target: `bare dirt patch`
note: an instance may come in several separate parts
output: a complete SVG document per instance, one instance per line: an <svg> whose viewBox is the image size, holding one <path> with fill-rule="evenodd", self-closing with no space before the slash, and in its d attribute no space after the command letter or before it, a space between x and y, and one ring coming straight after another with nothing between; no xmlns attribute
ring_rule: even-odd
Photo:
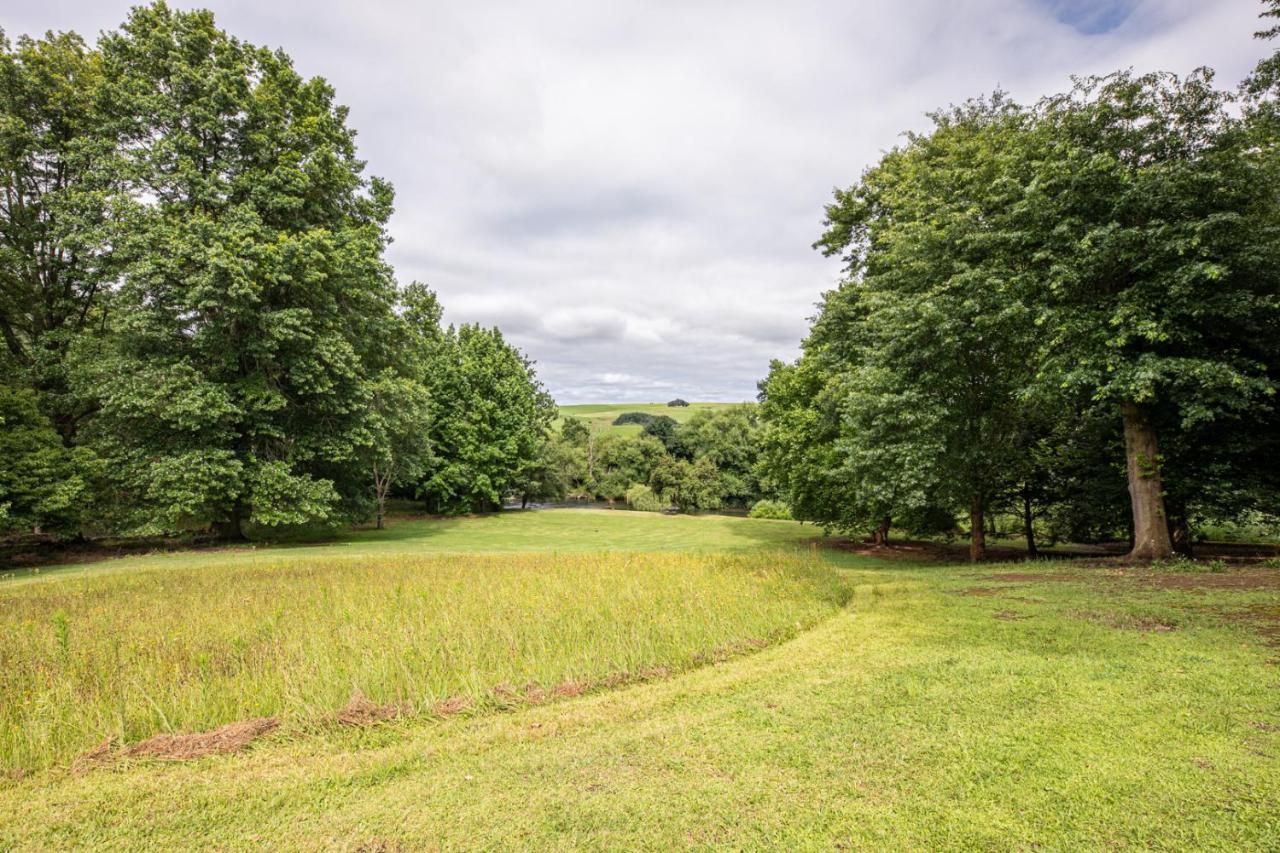
<svg viewBox="0 0 1280 853"><path fill-rule="evenodd" d="M109 736L92 749L75 759L71 766L72 773L79 773L84 772L95 765L105 761L112 757L115 744L115 739Z"/></svg>
<svg viewBox="0 0 1280 853"><path fill-rule="evenodd" d="M1248 571L1218 572L1150 572L1134 573L1130 576L1162 589L1179 589L1186 590L1209 589L1258 590L1276 589L1280 591L1280 570L1250 570Z"/></svg>
<svg viewBox="0 0 1280 853"><path fill-rule="evenodd" d="M1016 621L1031 618L1030 614L1024 614L1008 610L993 611L993 618L1004 621Z"/></svg>
<svg viewBox="0 0 1280 853"><path fill-rule="evenodd" d="M586 692L590 687L589 683L573 680L566 680L552 689L551 695L556 698L576 697Z"/></svg>
<svg viewBox="0 0 1280 853"><path fill-rule="evenodd" d="M1228 621L1245 624L1265 639L1269 645L1280 646L1280 604L1273 605L1256 605L1242 608L1217 611Z"/></svg>
<svg viewBox="0 0 1280 853"><path fill-rule="evenodd" d="M1165 622L1157 618L1123 613L1088 611L1079 611L1072 614L1075 618L1118 629L1157 632L1169 632L1175 630L1176 626Z"/></svg>
<svg viewBox="0 0 1280 853"><path fill-rule="evenodd" d="M471 707L471 702L466 697L460 696L453 696L435 703L431 706L431 713L440 716L450 716L455 715L464 711Z"/></svg>
<svg viewBox="0 0 1280 853"><path fill-rule="evenodd" d="M954 591L952 594L959 595L981 597L990 597L999 596L1006 591L1004 588L975 586Z"/></svg>
<svg viewBox="0 0 1280 853"><path fill-rule="evenodd" d="M394 704L378 705L360 693L355 693L346 706L334 714L334 720L343 725L354 726L365 726L389 720L399 716L406 710L402 705Z"/></svg>
<svg viewBox="0 0 1280 853"><path fill-rule="evenodd" d="M1049 573L1004 572L992 574L984 577L990 580L1008 583L1068 582L1082 580L1081 576Z"/></svg>
<svg viewBox="0 0 1280 853"><path fill-rule="evenodd" d="M280 722L274 717L263 717L228 724L208 732L189 734L163 734L154 736L125 749L124 754L128 756L143 756L177 760L185 760L239 751L258 738L276 729Z"/></svg>

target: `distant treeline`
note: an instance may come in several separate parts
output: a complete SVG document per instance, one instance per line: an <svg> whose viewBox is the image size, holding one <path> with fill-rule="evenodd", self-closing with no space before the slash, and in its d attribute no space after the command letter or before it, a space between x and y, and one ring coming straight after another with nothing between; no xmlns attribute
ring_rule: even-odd
<svg viewBox="0 0 1280 853"><path fill-rule="evenodd" d="M638 412L624 413L614 420L614 425L641 424L644 430L632 437L616 433L595 434L584 420L566 416L557 435L551 436L544 447L540 476L530 479L528 498L579 496L629 502L634 508L650 510L669 508L684 511L717 508L725 504L744 506L756 503L770 491L759 470L760 430L758 407L753 403L699 411L682 424L667 416Z"/></svg>

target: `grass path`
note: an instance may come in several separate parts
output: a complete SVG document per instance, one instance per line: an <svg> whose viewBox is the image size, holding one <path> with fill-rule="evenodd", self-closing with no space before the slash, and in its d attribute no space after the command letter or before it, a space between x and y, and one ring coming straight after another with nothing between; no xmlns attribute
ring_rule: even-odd
<svg viewBox="0 0 1280 853"><path fill-rule="evenodd" d="M308 849L670 847L1092 849L1103 847L1273 849L1280 845L1280 669L1257 625L1222 616L1280 606L1273 588L1170 588L1147 576L1103 577L1070 567L1020 578L992 578L1000 569L869 567L854 558L836 556L856 588L846 610L782 646L662 681L497 715L268 738L246 753L181 764L142 760L88 773L44 773L0 791L0 847L72 845L253 848L264 844Z"/></svg>

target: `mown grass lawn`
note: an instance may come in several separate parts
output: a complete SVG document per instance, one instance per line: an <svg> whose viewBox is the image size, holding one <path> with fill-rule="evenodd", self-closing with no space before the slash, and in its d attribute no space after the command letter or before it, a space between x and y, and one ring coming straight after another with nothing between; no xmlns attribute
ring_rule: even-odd
<svg viewBox="0 0 1280 853"><path fill-rule="evenodd" d="M445 848L838 848L1073 849L1122 848L1276 849L1280 844L1280 653L1280 578L1275 570L1175 573L1051 563L1022 566L928 566L871 561L826 547L818 555L839 578L848 603L811 628L767 649L652 681L551 702L515 701L502 714L486 709L441 718L418 713L366 727L283 727L239 753L183 762L132 758L85 770L50 769L8 782L0 794L0 846ZM633 515L564 511L570 525L630 524ZM544 525L548 513L519 517Z"/></svg>

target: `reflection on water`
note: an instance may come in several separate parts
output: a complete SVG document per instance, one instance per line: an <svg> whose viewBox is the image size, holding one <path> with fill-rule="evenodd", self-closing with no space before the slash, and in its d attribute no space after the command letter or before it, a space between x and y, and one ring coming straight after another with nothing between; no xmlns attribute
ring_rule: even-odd
<svg viewBox="0 0 1280 853"><path fill-rule="evenodd" d="M624 501L612 502L597 500L565 500L558 501L530 502L524 509L532 510L555 509L598 509L624 511L633 511ZM699 511L689 514L698 515L715 515L745 517L748 511L746 507L738 506L726 506L719 509ZM503 505L503 510L518 510L522 509L520 502L510 502Z"/></svg>

